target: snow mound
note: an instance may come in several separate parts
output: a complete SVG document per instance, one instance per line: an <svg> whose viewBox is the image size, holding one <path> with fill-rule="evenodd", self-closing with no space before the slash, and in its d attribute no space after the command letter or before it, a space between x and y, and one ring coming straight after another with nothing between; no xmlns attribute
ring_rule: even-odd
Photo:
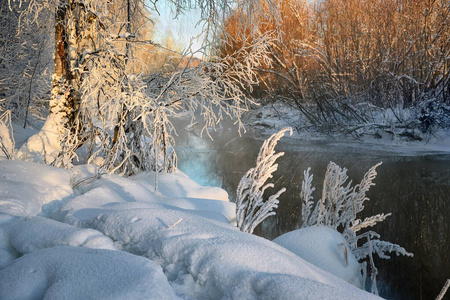
<svg viewBox="0 0 450 300"><path fill-rule="evenodd" d="M249 234L241 232L235 227L225 223L205 218L181 209L172 209L153 203L148 203L146 208L141 207L137 208L135 203L118 203L97 211L97 216L87 219L76 220L77 213L73 213L68 221L77 226L98 230L115 241L122 250L138 255L147 257L162 266L169 281L177 293L188 299L353 299L376 299L378 298L348 284L324 271L319 269L283 248L265 239Z"/></svg>
<svg viewBox="0 0 450 300"><path fill-rule="evenodd" d="M71 195L73 191L70 185L70 176L68 171L49 166L29 162L5 160L0 160L0 213L16 216L34 216L41 212L44 205L59 201ZM3 218L0 218L1 223Z"/></svg>
<svg viewBox="0 0 450 300"><path fill-rule="evenodd" d="M229 202L225 192L217 188L201 187L181 172L159 176L158 193L154 193L154 173L145 173L135 177L125 178L115 175L99 174L96 166L78 166L70 171L22 161L0 161L0 299L174 299L177 294L184 299L374 299L378 298L313 265L286 249L265 239L242 232L230 224L234 218L235 203Z"/></svg>
<svg viewBox="0 0 450 300"><path fill-rule="evenodd" d="M78 213L77 218L84 218L79 214L84 214L86 219L96 214L96 210L108 207L113 204L131 202L138 202L145 207L145 203L158 203L162 205L175 207L191 211L198 214L229 223L235 224L235 204L228 201L228 193L219 187L204 187L195 182L180 171L170 174L158 174L158 190L155 196L155 174L151 172L142 173L136 176L126 178L111 174L98 177L94 166L77 166L72 170L71 175L76 186L77 192L82 194L75 200L65 204L61 210L65 214L70 214L73 210Z"/></svg>
<svg viewBox="0 0 450 300"><path fill-rule="evenodd" d="M111 240L99 232L91 229L82 229L66 224L49 219L40 217L31 217L27 218L22 218L12 223L7 230L10 244L16 251L23 254L27 254L41 249L59 246L82 246L95 249L103 249L116 250L116 248Z"/></svg>
<svg viewBox="0 0 450 300"><path fill-rule="evenodd" d="M21 257L5 268L0 270L0 299L99 299L177 299L160 267L150 260L120 251L103 250L75 247L55 247L34 252Z"/></svg>
<svg viewBox="0 0 450 300"><path fill-rule="evenodd" d="M360 265L347 245L346 241L339 232L325 226L312 226L289 232L280 236L273 240L273 242L285 248L318 267L333 274L358 287L362 288L362 275Z"/></svg>
<svg viewBox="0 0 450 300"><path fill-rule="evenodd" d="M195 198L224 201L229 202L228 193L223 189L216 187L204 187L189 178L189 177L179 170L171 174L167 173L162 173L158 174L158 191L161 196L165 198ZM151 172L139 174L133 178L135 180L146 186L151 190L154 190L155 174Z"/></svg>
<svg viewBox="0 0 450 300"><path fill-rule="evenodd" d="M16 157L22 160L43 163L50 163L56 159L58 152L62 149L58 142L59 138L60 132L55 131L55 128L58 128L58 120L55 120L55 114L50 114L47 119L40 131L28 138L28 139L22 146L18 152L17 150Z"/></svg>

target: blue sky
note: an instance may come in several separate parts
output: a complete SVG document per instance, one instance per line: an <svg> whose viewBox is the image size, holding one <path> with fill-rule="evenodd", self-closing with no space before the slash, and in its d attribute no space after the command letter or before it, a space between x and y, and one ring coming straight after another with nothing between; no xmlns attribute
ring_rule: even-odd
<svg viewBox="0 0 450 300"><path fill-rule="evenodd" d="M201 25L196 25L198 19L199 13L195 11L186 11L186 13L180 15L175 19L175 15L170 6L164 1L158 3L157 7L160 14L156 19L156 33L155 38L156 42L161 43L164 41L169 31L172 33L174 40L185 48L189 45L191 38L201 33ZM193 44L193 50L197 50L200 46L201 42L194 39Z"/></svg>

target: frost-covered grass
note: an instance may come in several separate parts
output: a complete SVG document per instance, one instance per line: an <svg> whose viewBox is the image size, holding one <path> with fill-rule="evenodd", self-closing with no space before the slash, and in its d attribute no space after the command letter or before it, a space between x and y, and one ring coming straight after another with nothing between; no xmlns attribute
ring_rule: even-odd
<svg viewBox="0 0 450 300"><path fill-rule="evenodd" d="M66 170L34 163L1 159L0 167L0 299L118 299L371 299L376 297L309 263L295 254L268 240L240 231L233 225L235 205L227 200L226 192L218 188L202 187L180 172L159 176L158 193L154 194L154 173L144 173L134 177L126 178L115 175L96 176L96 167L85 165Z"/></svg>

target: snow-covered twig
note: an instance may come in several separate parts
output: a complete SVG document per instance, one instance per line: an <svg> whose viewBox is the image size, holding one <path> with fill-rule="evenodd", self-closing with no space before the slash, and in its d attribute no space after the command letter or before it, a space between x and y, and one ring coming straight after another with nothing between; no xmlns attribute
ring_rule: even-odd
<svg viewBox="0 0 450 300"><path fill-rule="evenodd" d="M447 279L447 280L438 296L437 296L436 300L442 300L445 295L447 291L450 286L450 279Z"/></svg>
<svg viewBox="0 0 450 300"><path fill-rule="evenodd" d="M167 227L167 229L170 229L174 227L178 224L183 220L183 218L179 218L177 221Z"/></svg>
<svg viewBox="0 0 450 300"><path fill-rule="evenodd" d="M312 194L315 190L315 189L312 185L313 175L309 173L311 169L312 168L308 168L304 173L304 179L302 183L302 187L300 195L300 198L302 202L302 227L306 227L308 224L309 218L311 214L311 209L314 203Z"/></svg>
<svg viewBox="0 0 450 300"><path fill-rule="evenodd" d="M368 231L356 236L356 233L362 229L374 226L376 224L385 220L390 214L379 214L364 219L364 222L357 218L357 214L364 209L364 202L370 200L366 195L372 185L376 185L373 182L377 174L376 169L381 163L377 164L368 170L359 184L352 187L347 175L347 169L341 168L333 162L330 162L324 179L321 199L316 204L313 211L312 208L314 201L312 195L314 189L311 184L312 180L309 167L304 173L304 179L302 183L302 190L300 196L302 203L302 227L317 225L321 224L332 228L336 230L341 230L343 236L356 259L360 261L368 258L371 270L372 292L378 294L376 282L376 276L378 272L373 259L373 253L376 253L380 258L387 259L391 258L386 254L394 252L398 255L413 256L413 254L408 252L401 246L388 242L379 240L380 235L373 231ZM358 241L364 238L368 241L361 246L358 246ZM367 266L367 262L362 262L362 266ZM364 274L367 274L367 270L364 270Z"/></svg>

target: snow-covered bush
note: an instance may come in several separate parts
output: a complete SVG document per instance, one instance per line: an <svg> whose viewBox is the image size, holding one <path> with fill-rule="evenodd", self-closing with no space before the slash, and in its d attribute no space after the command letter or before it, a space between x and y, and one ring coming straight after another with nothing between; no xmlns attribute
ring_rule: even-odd
<svg viewBox="0 0 450 300"><path fill-rule="evenodd" d="M252 233L256 226L268 217L275 214L274 209L278 207L279 202L278 197L286 190L283 188L276 193L267 198L264 194L267 188L274 188L274 183L266 183L267 179L272 178L272 173L277 170L278 164L275 164L276 159L285 154L282 152L276 153L274 149L278 142L284 135L287 130L292 134L292 128L288 127L283 129L269 137L263 144L258 155L255 167L250 169L241 179L237 189L236 208L236 215L237 225L240 230L244 232Z"/></svg>
<svg viewBox="0 0 450 300"><path fill-rule="evenodd" d="M378 164L369 169L359 184L352 186L352 181L348 179L346 168L342 168L333 162L330 162L328 166L323 184L322 194L322 198L318 200L313 210L314 202L312 194L315 189L312 185L313 175L309 173L310 167L304 173L304 179L302 183L301 197L302 205L302 227L318 225L324 225L339 231L344 236L351 251L358 261L364 261L361 266L368 266L364 260L368 259L371 271L371 279L372 283L371 288L372 293L378 294L376 283L376 276L378 272L373 259L373 253L376 253L380 258L387 259L391 258L386 254L394 252L398 255L414 256L408 252L401 246L385 241L379 240L380 235L373 231L367 231L363 233L356 233L363 229L374 226L376 223L384 221L390 214L380 214L369 217L362 220L357 218L357 214L364 209L364 203L370 199L365 195L374 184L373 181L377 174L376 169L381 163ZM365 240L365 244L360 244Z"/></svg>
<svg viewBox="0 0 450 300"><path fill-rule="evenodd" d="M432 98L432 99L418 103L415 108L416 112L416 116L415 116L418 121L418 126L420 130L424 133L434 134L438 129L443 128L446 130L450 130L450 105L438 100L439 99Z"/></svg>

